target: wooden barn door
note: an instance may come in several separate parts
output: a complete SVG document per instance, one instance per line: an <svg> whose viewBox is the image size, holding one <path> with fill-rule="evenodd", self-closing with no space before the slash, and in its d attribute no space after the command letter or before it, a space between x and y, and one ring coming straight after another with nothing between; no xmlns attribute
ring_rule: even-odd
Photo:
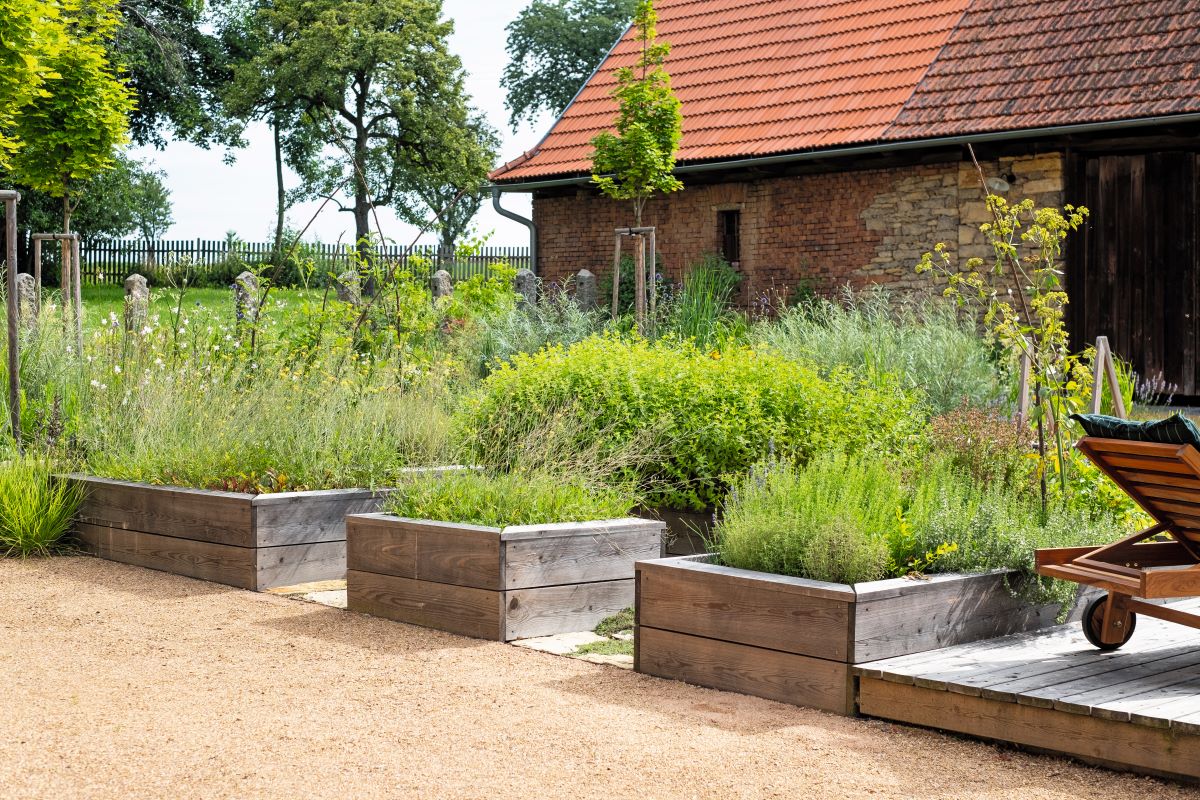
<svg viewBox="0 0 1200 800"><path fill-rule="evenodd" d="M1188 152L1162 152L1131 155L1076 155L1068 163L1067 202L1086 206L1091 212L1084 231L1075 238L1067 255L1068 323L1073 343L1079 348L1106 334L1117 356L1131 363L1140 376L1152 378L1158 375L1177 385L1180 396L1200 395L1200 372L1196 365L1200 328L1197 324L1198 278L1200 274L1197 214L1198 155Z"/></svg>

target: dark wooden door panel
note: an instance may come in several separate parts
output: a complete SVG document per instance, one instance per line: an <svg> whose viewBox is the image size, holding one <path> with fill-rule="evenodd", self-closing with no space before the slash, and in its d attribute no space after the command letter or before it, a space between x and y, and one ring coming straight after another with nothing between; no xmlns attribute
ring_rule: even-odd
<svg viewBox="0 0 1200 800"><path fill-rule="evenodd" d="M1067 201L1086 204L1091 213L1085 229L1071 244L1067 257L1067 285L1072 297L1068 321L1073 340L1079 348L1094 342L1098 335L1108 336L1115 352L1145 378L1159 376L1177 385L1180 395L1200 395L1200 375L1197 366L1198 247L1197 179L1200 175L1200 158L1190 151L1126 155L1074 156L1068 166Z"/></svg>

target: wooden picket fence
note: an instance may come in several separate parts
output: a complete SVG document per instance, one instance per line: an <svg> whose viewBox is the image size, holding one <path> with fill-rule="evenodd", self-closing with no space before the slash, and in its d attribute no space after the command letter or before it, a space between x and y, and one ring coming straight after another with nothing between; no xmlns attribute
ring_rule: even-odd
<svg viewBox="0 0 1200 800"><path fill-rule="evenodd" d="M121 284L129 274L152 272L165 266L187 262L200 271L221 267L232 259L249 266L271 261L273 246L268 243L197 240L114 240L87 242L82 246L81 269L83 282L93 284ZM517 269L530 267L529 247L487 247L470 255L458 255L437 245L423 245L412 248L392 245L375 248L380 257L388 261L400 261L407 268L409 260L418 258L432 264L432 269L446 269L456 281L477 274L488 274L490 265L503 262ZM313 263L316 275L343 272L352 262L353 254L345 245L305 243L296 251L302 259ZM47 248L43 270L53 269L58 257L56 249Z"/></svg>

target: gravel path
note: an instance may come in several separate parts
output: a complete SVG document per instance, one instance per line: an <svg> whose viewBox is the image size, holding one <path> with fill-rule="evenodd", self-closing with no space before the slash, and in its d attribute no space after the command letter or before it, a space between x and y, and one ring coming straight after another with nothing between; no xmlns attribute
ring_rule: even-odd
<svg viewBox="0 0 1200 800"><path fill-rule="evenodd" d="M925 798L1087 798L1161 800L1198 796L1194 790L878 722L846 719L739 695L711 691L504 645L470 640L279 597L257 594L89 558L0 562L0 797L13 798L578 798Z"/></svg>

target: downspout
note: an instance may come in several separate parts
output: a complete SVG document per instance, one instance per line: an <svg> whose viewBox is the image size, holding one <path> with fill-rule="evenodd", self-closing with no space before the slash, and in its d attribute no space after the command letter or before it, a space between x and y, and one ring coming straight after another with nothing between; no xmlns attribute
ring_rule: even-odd
<svg viewBox="0 0 1200 800"><path fill-rule="evenodd" d="M501 189L497 186L492 186L492 201L493 209L501 216L521 224L528 228L530 237L530 268L534 275L538 274L538 242L537 227L535 222L501 206Z"/></svg>

